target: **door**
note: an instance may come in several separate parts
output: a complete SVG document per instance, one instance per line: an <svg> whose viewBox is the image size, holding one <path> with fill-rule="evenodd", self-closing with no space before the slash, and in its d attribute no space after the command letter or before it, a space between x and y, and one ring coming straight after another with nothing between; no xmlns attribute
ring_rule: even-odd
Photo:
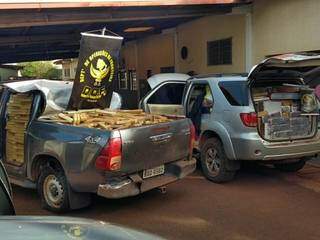
<svg viewBox="0 0 320 240"><path fill-rule="evenodd" d="M211 91L210 85L207 83L193 83L189 86L189 90L187 92L187 96L185 104L185 108L186 116L191 119L195 127L197 135L199 135L201 131L201 125L209 121L210 115L213 108L213 95Z"/></svg>
<svg viewBox="0 0 320 240"><path fill-rule="evenodd" d="M30 121L37 112L38 108L34 106L35 102L41 98L40 94L36 94L36 92L30 93L13 93L8 90L8 96L5 101L3 101L5 108L3 112L2 118L4 119L2 127L4 127L4 129L2 137L4 149L2 150L3 154L3 160L6 168L10 176L17 179L23 179L26 175L27 164L26 164L28 148L24 147L27 143L27 138L28 126Z"/></svg>
<svg viewBox="0 0 320 240"><path fill-rule="evenodd" d="M157 87L143 100L143 104L146 111L152 113L156 114L177 115L184 115L184 108L182 104L183 93L186 83L177 81L178 82L165 82L161 84Z"/></svg>

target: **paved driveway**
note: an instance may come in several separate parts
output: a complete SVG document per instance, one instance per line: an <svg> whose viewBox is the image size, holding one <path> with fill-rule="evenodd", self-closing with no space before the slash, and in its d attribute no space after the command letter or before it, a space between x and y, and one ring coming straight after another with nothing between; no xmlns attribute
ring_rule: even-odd
<svg viewBox="0 0 320 240"><path fill-rule="evenodd" d="M202 177L200 171L187 178L168 187L166 194L162 194L158 191L152 191L140 196L119 200L107 200L96 196L90 208L74 211L68 214L72 216L92 218L102 220L148 231L170 239L232 239L236 240L263 239L320 239L320 167L313 165L307 165L302 171L296 174L284 174L267 167L256 167L250 166L242 169L235 180L231 183L220 185L211 183ZM45 215L53 214L40 208L40 202L35 191L14 187L14 201L18 214Z"/></svg>

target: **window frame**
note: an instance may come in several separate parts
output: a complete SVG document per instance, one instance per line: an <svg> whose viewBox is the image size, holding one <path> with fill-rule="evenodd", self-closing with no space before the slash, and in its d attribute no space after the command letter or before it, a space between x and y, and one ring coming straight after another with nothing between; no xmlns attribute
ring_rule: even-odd
<svg viewBox="0 0 320 240"><path fill-rule="evenodd" d="M188 90L186 94L187 98L186 96L184 104L185 106L185 112L187 116L189 113L189 105L191 94L191 93L196 85L200 85L209 86L210 92L211 92L212 100L212 108L214 108L215 102L215 100L213 92L210 85L208 81L203 81L199 82L194 82L190 84ZM203 114L207 114L206 113L203 113ZM210 114L211 113L207 113L208 114Z"/></svg>
<svg viewBox="0 0 320 240"><path fill-rule="evenodd" d="M118 74L118 78L119 88L121 90L127 90L128 88L128 76L127 71L123 70L119 70ZM124 74L124 77L122 77L122 74ZM123 83L123 87L122 85Z"/></svg>
<svg viewBox="0 0 320 240"><path fill-rule="evenodd" d="M233 59L233 39L234 38L230 37L229 38L219 39L217 40L207 41L207 52L206 50L207 56L207 66L213 66L228 65L232 65ZM226 50L226 46L222 44L226 44L226 41L230 41L230 45L227 47L230 49L229 52L223 52ZM217 49L215 53L214 51L215 46ZM215 60L214 56L217 55L216 59ZM216 44L216 46L212 45ZM231 55L226 55L229 54Z"/></svg>
<svg viewBox="0 0 320 240"><path fill-rule="evenodd" d="M147 107L149 99L163 86L169 84L184 84L184 90L185 90L187 83L186 81L173 80L169 80L161 83L153 89L148 93L147 93L145 98L143 100L143 105ZM177 104L179 105L183 105L184 104L183 99L184 101L184 93L183 91L181 104ZM167 105L177 105L175 104L164 104ZM160 105L162 104L157 104Z"/></svg>

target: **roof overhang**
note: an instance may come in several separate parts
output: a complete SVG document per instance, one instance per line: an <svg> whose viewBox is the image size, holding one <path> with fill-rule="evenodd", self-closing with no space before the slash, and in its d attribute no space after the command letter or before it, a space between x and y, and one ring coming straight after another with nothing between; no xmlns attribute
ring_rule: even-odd
<svg viewBox="0 0 320 240"><path fill-rule="evenodd" d="M101 29L104 27L124 37L125 41L135 40L141 38L154 34L161 33L163 29L173 28L180 24L202 17L212 15L219 15L231 13L233 7L252 2L248 0L170 0L166 1L154 0L128 0L106 1L96 0L83 2L79 1L51 0L41 1L22 0L0 1L0 63L7 63L37 60L49 60L71 58L75 58L78 56L80 39L80 33L92 30ZM126 29L136 29L150 27L148 31L125 32Z"/></svg>
<svg viewBox="0 0 320 240"><path fill-rule="evenodd" d="M24 0L26 1L18 0L13 0L9 1L0 1L0 9L39 9L62 8L76 8L99 7L135 7L166 6L189 5L217 4L228 4L247 3L253 0L165 0L167 1L159 0L118 0L110 1L102 0L80 1L72 1L50 0L44 1L40 0L36 1L32 0Z"/></svg>

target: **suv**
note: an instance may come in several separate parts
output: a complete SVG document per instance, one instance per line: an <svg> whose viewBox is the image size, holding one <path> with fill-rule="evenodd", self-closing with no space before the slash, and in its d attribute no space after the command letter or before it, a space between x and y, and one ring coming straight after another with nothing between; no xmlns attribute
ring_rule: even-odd
<svg viewBox="0 0 320 240"><path fill-rule="evenodd" d="M316 64L316 57L311 56L287 54L268 59L253 68L249 75L245 76L240 74L230 75L212 75L191 77L180 74L161 74L151 77L148 81L152 89L142 100L140 105L147 112L166 114L187 115L197 126L195 113L200 112L200 129L195 151L199 153L203 172L208 179L214 182L225 182L234 178L236 172L240 167L240 160L257 161L270 164L283 171L297 171L302 168L307 160L315 156L320 150L320 139L317 131L318 119L318 103L312 89L305 85L304 78L310 71L314 72ZM199 104L199 98L203 102L207 95L211 95L211 103L204 105Z"/></svg>

